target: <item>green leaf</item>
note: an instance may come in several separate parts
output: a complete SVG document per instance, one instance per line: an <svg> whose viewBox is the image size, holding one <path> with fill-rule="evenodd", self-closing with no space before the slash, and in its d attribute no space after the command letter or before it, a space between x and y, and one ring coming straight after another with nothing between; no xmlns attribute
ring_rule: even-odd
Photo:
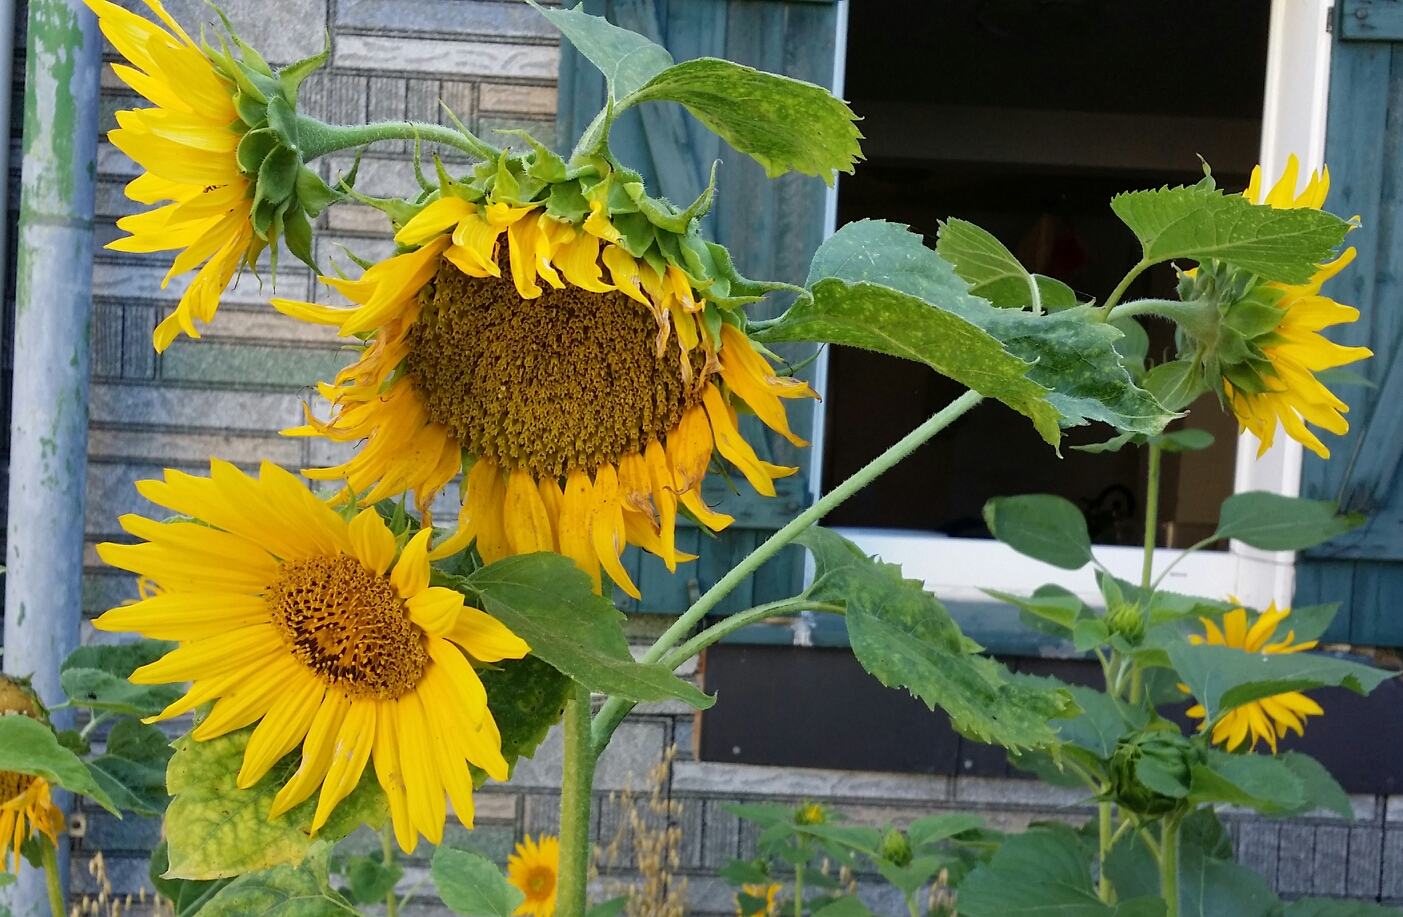
<svg viewBox="0 0 1403 917"><path fill-rule="evenodd" d="M1172 452L1197 451L1211 447L1215 441L1214 435L1204 429L1188 428L1161 434L1151 440L1165 451Z"/></svg>
<svg viewBox="0 0 1403 917"><path fill-rule="evenodd" d="M1099 900L1091 878L1092 855L1083 842L1070 828L1040 827L1030 828L1025 834L1009 836L990 861L977 868L960 884L958 906L962 917L1129 917L1164 917L1164 903L1156 897L1140 897L1123 901L1118 905L1109 905Z"/></svg>
<svg viewBox="0 0 1403 917"><path fill-rule="evenodd" d="M1298 811L1303 814L1322 809L1327 809L1350 821L1354 820L1355 814L1349 798L1342 787L1321 763L1309 755L1294 751L1290 751L1278 757L1300 780L1304 791L1305 801Z"/></svg>
<svg viewBox="0 0 1403 917"><path fill-rule="evenodd" d="M41 777L52 784L89 797L114 815L120 815L110 796L94 778L85 764L70 750L60 744L53 730L43 723L19 713L0 715L0 771L9 771Z"/></svg>
<svg viewBox="0 0 1403 917"><path fill-rule="evenodd" d="M1085 618L1077 622L1073 629L1073 644L1075 649L1080 652L1089 652L1110 642L1111 636L1109 628L1104 619L1098 618Z"/></svg>
<svg viewBox="0 0 1403 917"><path fill-rule="evenodd" d="M624 911L629 900L626 895L613 898L597 904L587 909L584 917L619 917Z"/></svg>
<svg viewBox="0 0 1403 917"><path fill-rule="evenodd" d="M148 870L148 877L157 893L169 900L174 908L175 917L189 917L194 914L221 889L231 883L233 879L201 880L172 879L165 876L169 868L166 841L162 840L152 853Z"/></svg>
<svg viewBox="0 0 1403 917"><path fill-rule="evenodd" d="M914 858L906 867L901 867L887 861L877 860L878 870L887 881L898 888L908 898L913 895L942 868L947 864L948 858L941 856L928 856Z"/></svg>
<svg viewBox="0 0 1403 917"><path fill-rule="evenodd" d="M593 691L633 701L681 700L701 710L711 706L714 700L660 664L642 664L634 662L621 626L625 616L614 608L609 600L594 594L590 579L571 560L550 552L509 557L477 570L468 577L449 577L435 572L435 582L462 590L474 604L502 622L529 645L533 654Z"/></svg>
<svg viewBox="0 0 1403 917"><path fill-rule="evenodd" d="M798 825L798 833L805 834L832 841L847 847L871 854L875 854L881 842L881 832L874 828L862 826L850 826L831 824L821 824L809 825Z"/></svg>
<svg viewBox="0 0 1403 917"><path fill-rule="evenodd" d="M342 895L332 889L327 879L326 863L330 848L328 844L318 842L309 853L305 867L282 865L240 876L218 891L199 910L200 917L344 917L360 914Z"/></svg>
<svg viewBox="0 0 1403 917"><path fill-rule="evenodd" d="M757 884L767 883L770 879L769 873L759 864L764 861L744 861L732 857L727 859L726 863L717 874L730 885Z"/></svg>
<svg viewBox="0 0 1403 917"><path fill-rule="evenodd" d="M1330 259L1350 227L1347 222L1327 212L1306 208L1280 209L1250 203L1240 195L1230 195L1202 185L1130 192L1117 195L1111 202L1112 210L1130 227L1142 244L1145 262L1155 263L1177 259L1224 261L1253 272L1266 280L1292 284L1305 283L1315 274L1318 264Z"/></svg>
<svg viewBox="0 0 1403 917"><path fill-rule="evenodd" d="M1065 687L1082 711L1081 715L1060 724L1059 739L1089 751L1103 759L1109 759L1115 750L1118 740L1129 731L1129 727L1116 701L1103 692L1088 687L1069 685Z"/></svg>
<svg viewBox="0 0 1403 917"><path fill-rule="evenodd" d="M1249 807L1268 815L1282 815L1300 811L1306 803L1304 785L1296 773L1279 758L1265 755L1245 754L1231 754L1215 749L1208 749L1206 763L1194 766L1188 800L1193 804L1220 803Z"/></svg>
<svg viewBox="0 0 1403 917"><path fill-rule="evenodd" d="M968 813L949 813L923 817L911 823L906 832L913 849L925 844L941 841L958 834L981 827L984 820L979 816Z"/></svg>
<svg viewBox="0 0 1403 917"><path fill-rule="evenodd" d="M511 770L522 756L530 758L555 723L559 721L572 688L572 680L532 654L521 660L502 660L480 671L479 675L487 694L489 707L501 735L502 754ZM474 776L486 777L485 773L474 770Z"/></svg>
<svg viewBox="0 0 1403 917"><path fill-rule="evenodd" d="M863 902L855 895L845 895L838 897L830 903L825 905L820 909L816 909L810 912L816 915L821 913L825 917L871 917L871 912ZM762 908L768 903L762 901Z"/></svg>
<svg viewBox="0 0 1403 917"><path fill-rule="evenodd" d="M584 13L582 3L571 9L554 9L542 7L532 0L528 0L534 8L558 28L569 42L604 74L611 98L621 99L632 94L660 73L673 65L673 59L666 49L635 32L615 26L603 18Z"/></svg>
<svg viewBox="0 0 1403 917"><path fill-rule="evenodd" d="M1273 551L1291 551L1302 550L1327 541L1362 524L1367 518L1359 513L1340 514L1336 501L1317 501L1260 491L1234 494L1223 503L1215 538L1235 538L1255 548Z"/></svg>
<svg viewBox="0 0 1403 917"><path fill-rule="evenodd" d="M1050 690L1014 683L1006 669L994 660L975 654L978 648L965 638L942 604L918 582L902 579L900 567L865 558L857 547L830 530L813 528L796 539L815 553L815 579L809 595L818 601L844 601L850 643L860 664L889 688L905 687L931 707L941 706L961 734L1009 748L1036 747L1052 744L1056 735L1047 720L1075 712L1070 696L1061 690Z"/></svg>
<svg viewBox="0 0 1403 917"><path fill-rule="evenodd" d="M1258 699L1292 691L1303 691L1326 686L1346 687L1359 694L1366 694L1397 673L1350 661L1313 653L1272 654L1252 653L1226 646L1194 645L1181 639L1166 647L1171 662L1196 699L1205 706L1209 722L1216 720L1221 713Z"/></svg>
<svg viewBox="0 0 1403 917"><path fill-rule="evenodd" d="M792 170L820 177L831 187L835 170L851 173L855 162L861 157L856 117L848 106L824 87L715 58L699 58L668 67L619 102L618 111L646 101L671 101L683 104L692 115L736 149L760 162L771 179Z"/></svg>
<svg viewBox="0 0 1403 917"><path fill-rule="evenodd" d="M353 901L360 904L382 903L404 875L404 869L399 863L393 862L386 864L377 858L365 857L354 857L347 863L346 875Z"/></svg>
<svg viewBox="0 0 1403 917"><path fill-rule="evenodd" d="M1069 287L1057 280L1028 272L1013 254L989 232L971 223L953 218L940 224L936 252L953 265L955 272L971 285L970 292L1001 308L1025 309L1032 306L1035 290L1042 311L1059 311L1078 305L1076 295Z"/></svg>
<svg viewBox="0 0 1403 917"><path fill-rule="evenodd" d="M526 896L509 882L495 864L478 854L442 845L435 852L432 859L432 875L443 903L455 913L469 917L510 917Z"/></svg>
<svg viewBox="0 0 1403 917"><path fill-rule="evenodd" d="M1197 366L1192 360L1175 360L1155 366L1145 375L1142 385L1167 411L1180 411L1187 407L1207 390Z"/></svg>
<svg viewBox="0 0 1403 917"><path fill-rule="evenodd" d="M1062 587L1047 583L1035 590L1032 596L1026 598L988 589L982 589L987 595L1016 606L1029 617L1024 619L1029 626L1051 635L1068 638L1079 619L1090 615L1090 611L1078 596Z"/></svg>
<svg viewBox="0 0 1403 917"><path fill-rule="evenodd" d="M125 644L80 646L64 660L60 670L60 681L72 705L146 717L158 713L185 693L179 685L134 685L127 680L136 668L154 662L177 646L172 642L144 639Z"/></svg>
<svg viewBox="0 0 1403 917"><path fill-rule="evenodd" d="M1268 917L1277 913L1282 905L1264 879L1248 868L1233 861L1233 844L1212 810L1204 807L1184 819L1179 828L1179 892L1181 913L1204 917Z"/></svg>
<svg viewBox="0 0 1403 917"><path fill-rule="evenodd" d="M175 752L167 769L167 789L173 798L167 808L165 824L169 862L168 877L203 880L228 877L301 861L313 844L311 825L318 798L316 793L286 813L274 819L268 818L274 796L300 764L300 750L294 750L274 765L256 785L241 791L235 781L253 726L208 741L197 742L187 734L174 741ZM374 775L373 764L368 763L355 790L337 806L317 837L336 841L364 823L378 829L388 816L388 803Z"/></svg>
<svg viewBox="0 0 1403 917"><path fill-rule="evenodd" d="M158 726L144 724L136 718L124 718L115 724L108 735L105 752L88 763L94 779L106 790L119 808L148 816L160 815L165 809L168 801L165 784L166 765L174 752L165 734Z"/></svg>
<svg viewBox="0 0 1403 917"><path fill-rule="evenodd" d="M1283 917L1398 917L1402 912L1398 907L1345 899L1323 898L1302 898L1287 905Z"/></svg>
<svg viewBox="0 0 1403 917"><path fill-rule="evenodd" d="M1091 544L1084 515L1073 503L1061 497L1048 494L1029 494L1017 496L991 498L983 507L983 516L993 536L1023 554L1064 569L1077 570L1092 561Z"/></svg>

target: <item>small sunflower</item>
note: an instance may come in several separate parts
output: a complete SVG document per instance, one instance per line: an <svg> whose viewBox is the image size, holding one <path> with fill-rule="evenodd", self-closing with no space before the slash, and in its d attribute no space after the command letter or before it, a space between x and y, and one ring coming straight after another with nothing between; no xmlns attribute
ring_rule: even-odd
<svg viewBox="0 0 1403 917"><path fill-rule="evenodd" d="M97 15L102 32L132 65L113 64L114 74L154 106L116 112L119 128L108 133L110 142L146 170L126 186L127 197L142 204L171 203L119 219L116 226L131 234L108 244L110 250L140 253L180 250L161 286L176 276L199 268L173 313L159 324L152 340L158 352L166 349L182 329L194 338L200 336L193 322L212 320L221 295L239 269L257 250L250 218L253 197L249 179L240 168L236 153L247 128L235 107L236 83L156 0L143 0L166 28L106 0L84 0Z"/></svg>
<svg viewBox="0 0 1403 917"><path fill-rule="evenodd" d="M1285 314L1260 348L1273 373L1262 378L1266 391L1248 393L1224 379L1224 390L1242 429L1253 433L1260 440L1259 457L1271 447L1279 420L1288 435L1324 458L1329 458L1329 450L1306 426L1306 422L1343 436L1349 426L1343 415L1349 407L1314 376L1315 372L1348 364L1373 355L1367 347L1343 347L1318 333L1329 326L1357 321L1359 311L1320 294L1323 283L1351 264L1357 251L1351 246L1332 262L1321 265L1309 282L1300 285L1266 284L1267 288L1280 293L1275 305ZM1312 174L1303 192L1295 195L1300 163L1292 154L1280 181L1262 197L1262 168L1256 167L1244 196L1250 201L1278 208L1322 208L1329 189L1328 170Z"/></svg>
<svg viewBox="0 0 1403 917"><path fill-rule="evenodd" d="M439 844L446 816L445 791L462 823L472 826L473 806L469 761L500 781L508 771L483 686L469 660L488 662L525 656L529 647L495 619L465 604L459 592L429 585L428 531L416 533L402 548L375 510L363 510L348 523L286 471L265 461L257 480L215 459L208 479L167 469L164 481L139 481L137 490L149 500L193 521L158 522L132 514L121 517L123 529L146 542L134 545L100 544L102 560L156 582L162 591L134 604L111 609L94 622L99 629L180 641L180 647L130 675L137 685L192 681L190 691L151 720L175 717L213 700L215 705L191 735L205 741L255 723L236 783L250 788L280 759L301 745L301 765L275 797L270 816L283 814L321 788L313 832L355 787L372 755L377 778L387 795L396 837L406 853L415 849L419 833Z"/></svg>
<svg viewBox="0 0 1403 917"><path fill-rule="evenodd" d="M532 915L536 917L553 917L556 907L559 866L559 838L542 834L535 842L529 835L515 846L515 851L508 857L507 872L508 881L525 895L524 902L515 910L514 915Z"/></svg>
<svg viewBox="0 0 1403 917"><path fill-rule="evenodd" d="M50 784L42 777L0 770L0 870L17 874L20 867L20 847L36 831L40 832L57 844L57 835L65 826L65 815L52 802ZM0 674L0 716L19 715L40 719L40 712L32 697L19 685Z"/></svg>
<svg viewBox="0 0 1403 917"><path fill-rule="evenodd" d="M778 913L778 903L777 896L784 886L777 884L744 884L742 888L742 893L753 898L765 900L765 907L747 912L740 902L739 896L736 897L736 903L737 917L771 917Z"/></svg>
<svg viewBox="0 0 1403 917"><path fill-rule="evenodd" d="M737 429L738 403L796 445L781 399L814 396L805 382L779 376L742 330L680 268L659 258L633 258L597 202L578 225L554 218L540 205L473 203L450 194L430 204L402 226L395 239L410 250L368 268L359 280L326 279L358 307L344 309L276 299L272 303L287 314L370 338L360 359L319 390L333 404L332 418L284 432L365 444L343 465L303 472L316 480L345 480L364 506L412 490L421 512L468 461L458 532L433 551L437 559L475 542L484 561L538 551L555 551L571 558L600 585L600 569L635 599L640 595L618 559L627 541L660 556L672 571L681 558L674 541L678 503L704 526L718 531L734 520L705 506L700 490L715 448L763 495L775 496L773 480L798 470L763 462Z"/></svg>
<svg viewBox="0 0 1403 917"><path fill-rule="evenodd" d="M1251 736L1249 751L1254 750L1259 741L1266 741L1274 754L1277 750L1277 740L1292 731L1301 736L1306 716L1323 714L1322 708L1314 701L1299 692L1287 692L1247 703L1226 713L1214 726L1211 738L1214 744L1225 744L1229 751L1234 751ZM1290 609L1278 610L1274 603L1249 627L1246 609L1233 609L1224 616L1222 630L1211 619L1201 618L1206 635L1189 635L1191 643L1230 647L1253 653L1273 654L1301 652L1316 647L1317 641L1294 643L1294 631L1289 631L1284 638L1272 643L1278 627L1290 615ZM1205 708L1200 703L1187 710L1188 717L1205 720L1200 729L1207 725ZM1180 689L1187 692L1188 687L1180 684Z"/></svg>

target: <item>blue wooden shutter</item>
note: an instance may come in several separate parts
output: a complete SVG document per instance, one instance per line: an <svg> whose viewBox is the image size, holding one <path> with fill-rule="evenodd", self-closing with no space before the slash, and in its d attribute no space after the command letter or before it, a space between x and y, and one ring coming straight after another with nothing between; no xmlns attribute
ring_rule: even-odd
<svg viewBox="0 0 1403 917"><path fill-rule="evenodd" d="M621 162L642 172L649 190L685 207L704 189L713 162L720 158L717 204L702 226L705 235L729 247L739 271L750 277L802 283L813 253L822 240L825 187L819 179L790 174L771 181L757 163L729 147L675 103L649 103L625 113L611 130L611 145ZM676 60L717 57L832 87L837 19L833 3L766 0L584 0L586 11L638 32L667 47ZM678 614L740 559L809 503L809 482L803 473L777 481L778 498L762 498L737 474L734 481L738 494L713 474L703 494L708 503L737 521L714 539L679 520L678 548L700 556L670 576L659 559L630 548L623 561L644 595L638 604L616 591L621 609ZM605 101L604 77L563 41L560 71L557 135L561 152L566 154ZM802 587L804 557L800 548L788 548L735 591L717 611L720 615L797 594ZM764 429L753 417L742 417L742 431L765 460L808 470L809 455ZM806 440L813 426L813 402L788 402L793 431ZM787 302L766 303L751 309L754 317L769 317ZM786 359L802 360L811 350L778 348Z"/></svg>
<svg viewBox="0 0 1403 917"><path fill-rule="evenodd" d="M1335 21L1325 159L1333 182L1326 208L1344 217L1359 215L1363 225L1346 240L1359 250L1353 266L1326 287L1326 294L1362 310L1359 322L1335 329L1332 338L1345 344L1370 346L1376 356L1355 367L1378 387L1338 386L1335 392L1350 405L1348 436L1326 437L1333 456L1327 463L1307 451L1302 476L1302 495L1320 499L1339 499L1345 508L1367 513L1370 521L1355 532L1306 553L1298 562L1297 605L1341 601L1342 609L1326 639L1365 645L1403 646L1403 485L1399 464L1403 453L1403 303L1398 280L1403 264L1403 68L1403 11L1397 3L1341 0Z"/></svg>

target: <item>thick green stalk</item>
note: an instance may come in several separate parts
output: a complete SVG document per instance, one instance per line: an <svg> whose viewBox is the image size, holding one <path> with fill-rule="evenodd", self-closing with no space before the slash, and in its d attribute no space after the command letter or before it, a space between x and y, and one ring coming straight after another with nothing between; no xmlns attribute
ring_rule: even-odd
<svg viewBox="0 0 1403 917"><path fill-rule="evenodd" d="M41 860L45 875L50 906L53 917L65 917L66 913L62 883L57 858L55 845L45 836L37 834L41 852Z"/></svg>
<svg viewBox="0 0 1403 917"><path fill-rule="evenodd" d="M804 873L805 865L803 862L796 864L795 883L794 917L803 917Z"/></svg>
<svg viewBox="0 0 1403 917"><path fill-rule="evenodd" d="M304 161L310 161L329 153L362 146L381 141L396 140L434 142L453 147L481 160L493 159L500 154L499 150L466 131L434 124L415 122L387 121L364 125L330 125L305 116L298 116L298 138Z"/></svg>
<svg viewBox="0 0 1403 917"><path fill-rule="evenodd" d="M1109 854L1114 841L1112 817L1112 802L1104 801L1099 804L1099 876L1098 893L1101 901L1109 903L1111 899L1111 883L1106 870L1106 865Z"/></svg>
<svg viewBox="0 0 1403 917"><path fill-rule="evenodd" d="M674 668L727 635L751 624L772 617L792 614L806 610L843 615L846 609L843 605L817 602L798 597L757 606L740 613L728 616L695 636L686 643L669 653L663 660L663 664Z"/></svg>
<svg viewBox="0 0 1403 917"><path fill-rule="evenodd" d="M1101 307L1100 313L1103 321L1110 319L1112 310L1126 292L1133 281L1145 270L1151 266L1151 262L1146 261L1142 258L1123 278Z"/></svg>
<svg viewBox="0 0 1403 917"><path fill-rule="evenodd" d="M690 607L654 644L641 658L644 663L659 662L720 601L757 569L825 515L885 472L982 401L983 396L973 391L967 391L819 500L773 535L739 563ZM595 719L593 739L601 750L633 704L618 698L610 698Z"/></svg>
<svg viewBox="0 0 1403 917"><path fill-rule="evenodd" d="M381 829L382 851L382 864L388 868L394 861L394 851L391 843L392 827L388 823ZM393 888L391 888L386 899L387 917L397 917L398 911L398 902Z"/></svg>
<svg viewBox="0 0 1403 917"><path fill-rule="evenodd" d="M1149 447L1146 506L1145 513L1144 550L1142 568L1141 589L1148 592L1152 587L1154 552L1157 536L1162 450L1160 446L1152 442Z"/></svg>
<svg viewBox="0 0 1403 917"><path fill-rule="evenodd" d="M1162 836L1158 858L1161 889L1161 896L1166 903L1165 917L1179 917L1178 894L1178 835L1180 816L1171 815L1166 817L1162 823Z"/></svg>
<svg viewBox="0 0 1403 917"><path fill-rule="evenodd" d="M574 696L567 702L563 720L564 751L560 817L560 853L556 917L583 917L586 910L586 897L591 850L589 833L594 775L599 752L592 738L590 726L591 699L589 690L576 683Z"/></svg>

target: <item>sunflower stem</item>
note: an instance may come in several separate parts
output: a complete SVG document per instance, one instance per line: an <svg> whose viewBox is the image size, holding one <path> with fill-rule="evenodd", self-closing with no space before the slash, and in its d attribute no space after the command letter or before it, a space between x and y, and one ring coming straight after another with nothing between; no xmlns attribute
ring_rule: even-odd
<svg viewBox="0 0 1403 917"><path fill-rule="evenodd" d="M691 606L654 644L640 660L645 663L659 662L715 606L757 569L828 513L913 452L931 438L981 402L984 396L972 390L966 392L820 499L773 535L739 563ZM634 703L611 696L595 718L593 729L594 743L601 751Z"/></svg>
<svg viewBox="0 0 1403 917"><path fill-rule="evenodd" d="M1151 441L1149 448L1143 556L1141 586L1142 591L1149 592L1152 586L1154 551L1157 538L1158 508L1160 489L1162 447Z"/></svg>
<svg viewBox="0 0 1403 917"><path fill-rule="evenodd" d="M382 865L387 869L394 861L394 851L391 843L392 827L388 824L381 829L382 853ZM395 892L392 887L387 894L386 901L387 917L397 917L398 911L398 904Z"/></svg>
<svg viewBox="0 0 1403 917"><path fill-rule="evenodd" d="M1111 903L1111 885L1106 866L1109 854L1114 841L1112 814L1112 802L1103 800L1099 805L1099 863L1098 896L1102 902Z"/></svg>
<svg viewBox="0 0 1403 917"><path fill-rule="evenodd" d="M675 667L732 632L756 622L772 617L790 615L805 610L844 615L845 605L817 602L800 597L791 599L767 603L727 617L699 633L686 643L669 653L663 660L663 664Z"/></svg>
<svg viewBox="0 0 1403 917"><path fill-rule="evenodd" d="M66 917L65 903L55 843L41 833L37 833L41 854L41 860L45 875L50 906L53 917Z"/></svg>
<svg viewBox="0 0 1403 917"><path fill-rule="evenodd" d="M1166 917L1179 917L1178 894L1178 837L1180 817L1171 815L1165 818L1162 824L1162 834L1158 857L1161 891L1161 895L1166 905L1165 911Z"/></svg>
<svg viewBox="0 0 1403 917"><path fill-rule="evenodd" d="M387 121L364 125L332 125L304 116L298 116L298 137L304 161L309 162L329 153L389 140L436 142L452 147L481 160L491 160L498 157L501 151L467 131L429 123L402 121Z"/></svg>
<svg viewBox="0 0 1403 917"><path fill-rule="evenodd" d="M1110 319L1112 311L1133 282L1143 271L1153 264L1143 258L1130 269L1100 308L1101 320L1106 321Z"/></svg>
<svg viewBox="0 0 1403 917"><path fill-rule="evenodd" d="M564 749L560 820L560 849L556 917L583 917L586 910L586 896L591 849L589 832L594 775L599 753L591 733L591 696L588 689L576 683L573 697L567 703L564 714Z"/></svg>

